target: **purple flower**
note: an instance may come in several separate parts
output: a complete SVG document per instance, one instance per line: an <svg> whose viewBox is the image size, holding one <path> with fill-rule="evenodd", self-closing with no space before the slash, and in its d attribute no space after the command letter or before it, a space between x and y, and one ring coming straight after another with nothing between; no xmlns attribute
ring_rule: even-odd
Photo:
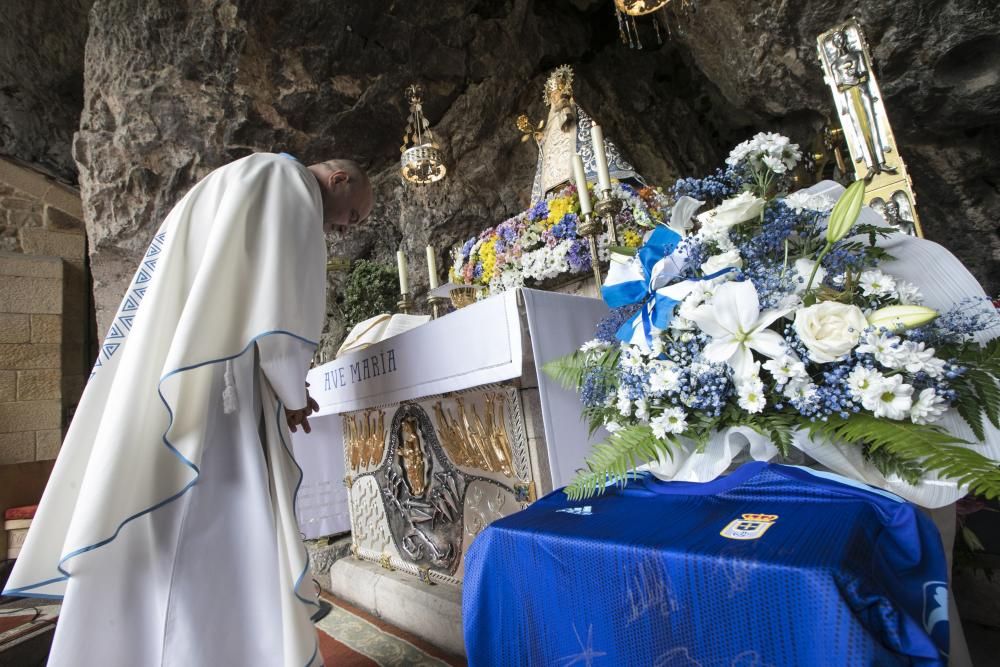
<svg viewBox="0 0 1000 667"><path fill-rule="evenodd" d="M548 205L547 201L543 200L535 204L529 211L529 216L532 221L540 221L546 219L548 215Z"/></svg>
<svg viewBox="0 0 1000 667"><path fill-rule="evenodd" d="M567 260L570 266L572 272L580 273L589 270L592 264L589 248L589 244L581 239L573 243L567 255Z"/></svg>

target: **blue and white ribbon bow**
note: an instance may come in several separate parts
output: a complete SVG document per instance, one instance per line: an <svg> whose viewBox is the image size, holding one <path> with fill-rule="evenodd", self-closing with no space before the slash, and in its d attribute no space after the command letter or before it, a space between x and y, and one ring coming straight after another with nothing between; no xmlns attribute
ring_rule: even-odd
<svg viewBox="0 0 1000 667"><path fill-rule="evenodd" d="M613 260L602 288L602 296L611 309L633 304L641 304L641 308L618 329L616 336L619 340L640 346L647 351L651 348L654 334L667 328L673 316L675 308L695 287L699 280L686 280L669 285L684 270L687 259L684 247L680 245L682 238L677 232L660 224L651 234L635 256L624 262ZM731 269L727 269L702 279L711 279Z"/></svg>

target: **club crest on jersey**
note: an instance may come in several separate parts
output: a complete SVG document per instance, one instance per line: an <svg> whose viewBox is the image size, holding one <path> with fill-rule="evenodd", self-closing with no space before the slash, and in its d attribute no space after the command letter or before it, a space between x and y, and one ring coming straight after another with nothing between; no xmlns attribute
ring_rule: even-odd
<svg viewBox="0 0 1000 667"><path fill-rule="evenodd" d="M948 646L949 634L949 620L948 616L949 608L947 583L943 581L929 581L924 584L923 591L923 621L925 630L932 638L939 647Z"/></svg>
<svg viewBox="0 0 1000 667"><path fill-rule="evenodd" d="M728 539L741 540L752 540L760 538L774 523L778 519L778 515L767 514L745 513L741 518L733 520L720 531L720 535Z"/></svg>

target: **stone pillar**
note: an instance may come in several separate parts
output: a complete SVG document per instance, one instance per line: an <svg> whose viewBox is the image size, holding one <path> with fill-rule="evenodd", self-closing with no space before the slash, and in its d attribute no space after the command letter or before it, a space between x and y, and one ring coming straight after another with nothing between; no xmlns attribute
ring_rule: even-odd
<svg viewBox="0 0 1000 667"><path fill-rule="evenodd" d="M79 400L93 357L93 319L86 256L86 241L78 192L15 162L0 158L0 465L52 459L57 455L65 430Z"/></svg>

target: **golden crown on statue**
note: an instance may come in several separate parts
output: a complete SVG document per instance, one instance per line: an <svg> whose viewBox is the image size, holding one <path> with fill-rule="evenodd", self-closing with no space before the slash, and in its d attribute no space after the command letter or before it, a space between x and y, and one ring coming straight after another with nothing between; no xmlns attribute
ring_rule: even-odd
<svg viewBox="0 0 1000 667"><path fill-rule="evenodd" d="M574 75L572 68L568 65L561 65L552 72L546 81L544 91L543 100L547 105L553 93L567 91L571 94Z"/></svg>

